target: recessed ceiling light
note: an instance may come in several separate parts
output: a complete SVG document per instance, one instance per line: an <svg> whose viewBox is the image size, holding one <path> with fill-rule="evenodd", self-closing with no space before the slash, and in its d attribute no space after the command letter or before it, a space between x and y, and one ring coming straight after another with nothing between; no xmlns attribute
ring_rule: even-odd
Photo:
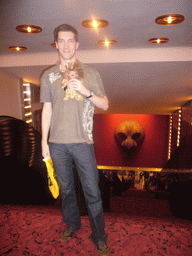
<svg viewBox="0 0 192 256"><path fill-rule="evenodd" d="M169 14L161 16L160 16L156 18L155 22L160 25L175 25L180 23L184 21L185 19L186 18L182 15L178 14Z"/></svg>
<svg viewBox="0 0 192 256"><path fill-rule="evenodd" d="M106 47L113 45L114 45L118 42L115 40L102 40L98 41L98 44L104 46L108 46Z"/></svg>
<svg viewBox="0 0 192 256"><path fill-rule="evenodd" d="M27 47L19 46L10 46L9 49L15 51L26 51L27 49Z"/></svg>
<svg viewBox="0 0 192 256"><path fill-rule="evenodd" d="M56 48L56 44L54 42L53 44L52 42L51 47Z"/></svg>
<svg viewBox="0 0 192 256"><path fill-rule="evenodd" d="M32 34L36 33L40 33L42 30L42 28L38 26L32 25L20 25L16 27L16 30L19 32Z"/></svg>
<svg viewBox="0 0 192 256"><path fill-rule="evenodd" d="M149 42L153 44L161 44L166 43L170 40L167 38L151 38L153 39L149 39Z"/></svg>
<svg viewBox="0 0 192 256"><path fill-rule="evenodd" d="M89 20L85 20L82 22L82 26L86 28L93 28L95 29L107 27L109 24L107 20L99 19L87 19Z"/></svg>

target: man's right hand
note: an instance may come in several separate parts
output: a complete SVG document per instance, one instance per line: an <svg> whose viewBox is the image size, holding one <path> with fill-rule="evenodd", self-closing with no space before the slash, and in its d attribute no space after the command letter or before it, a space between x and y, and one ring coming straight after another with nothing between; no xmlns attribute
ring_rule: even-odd
<svg viewBox="0 0 192 256"><path fill-rule="evenodd" d="M47 158L46 157L50 158L51 156L50 155L49 146L47 142L43 142L43 140L41 144L42 146L42 154L43 158Z"/></svg>

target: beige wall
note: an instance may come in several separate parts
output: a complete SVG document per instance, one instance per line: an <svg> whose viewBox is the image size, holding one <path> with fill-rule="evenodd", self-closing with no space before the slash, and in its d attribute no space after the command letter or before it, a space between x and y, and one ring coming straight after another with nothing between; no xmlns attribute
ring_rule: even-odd
<svg viewBox="0 0 192 256"><path fill-rule="evenodd" d="M20 119L22 119L22 110L21 103L20 84L20 79L5 72L0 69L0 115L12 116L13 117Z"/></svg>

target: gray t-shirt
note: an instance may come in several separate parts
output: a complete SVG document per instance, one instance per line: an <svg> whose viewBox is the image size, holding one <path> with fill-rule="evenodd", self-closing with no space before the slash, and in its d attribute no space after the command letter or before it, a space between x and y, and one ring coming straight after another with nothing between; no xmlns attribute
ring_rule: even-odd
<svg viewBox="0 0 192 256"><path fill-rule="evenodd" d="M85 143L92 144L93 142L92 132L93 124L94 104L88 99L83 95L78 92L68 90L64 90L62 86L62 74L58 65L57 65L50 68L43 73L41 80L41 102L52 102L52 114L50 130L50 134L49 141L55 143ZM87 89L93 91L95 95L102 97L106 96L104 89L102 81L99 72L94 68L87 65L83 64L78 61L79 65L83 71L83 83Z"/></svg>

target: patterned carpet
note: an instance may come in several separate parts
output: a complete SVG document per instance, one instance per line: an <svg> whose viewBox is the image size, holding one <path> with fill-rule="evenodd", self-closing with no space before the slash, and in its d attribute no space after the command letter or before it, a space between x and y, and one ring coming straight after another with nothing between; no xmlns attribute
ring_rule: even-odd
<svg viewBox="0 0 192 256"><path fill-rule="evenodd" d="M139 255L163 255L173 255L188 256L192 255L192 221L178 218L172 216L169 207L167 199L157 199L153 196L146 195L146 193L142 193L130 196L129 192L125 192L122 197L111 197L111 208L110 212L105 212L106 230L108 234L108 245L110 248L110 255L120 256ZM59 241L64 228L60 207L60 201L53 206L37 205L0 205L0 255L18 256L25 255L35 255L48 256L56 255L77 256L93 256L97 255L96 246L91 242L89 238L91 231L89 224L88 216L82 216L82 229L76 233L74 238L68 243L63 243Z"/></svg>

